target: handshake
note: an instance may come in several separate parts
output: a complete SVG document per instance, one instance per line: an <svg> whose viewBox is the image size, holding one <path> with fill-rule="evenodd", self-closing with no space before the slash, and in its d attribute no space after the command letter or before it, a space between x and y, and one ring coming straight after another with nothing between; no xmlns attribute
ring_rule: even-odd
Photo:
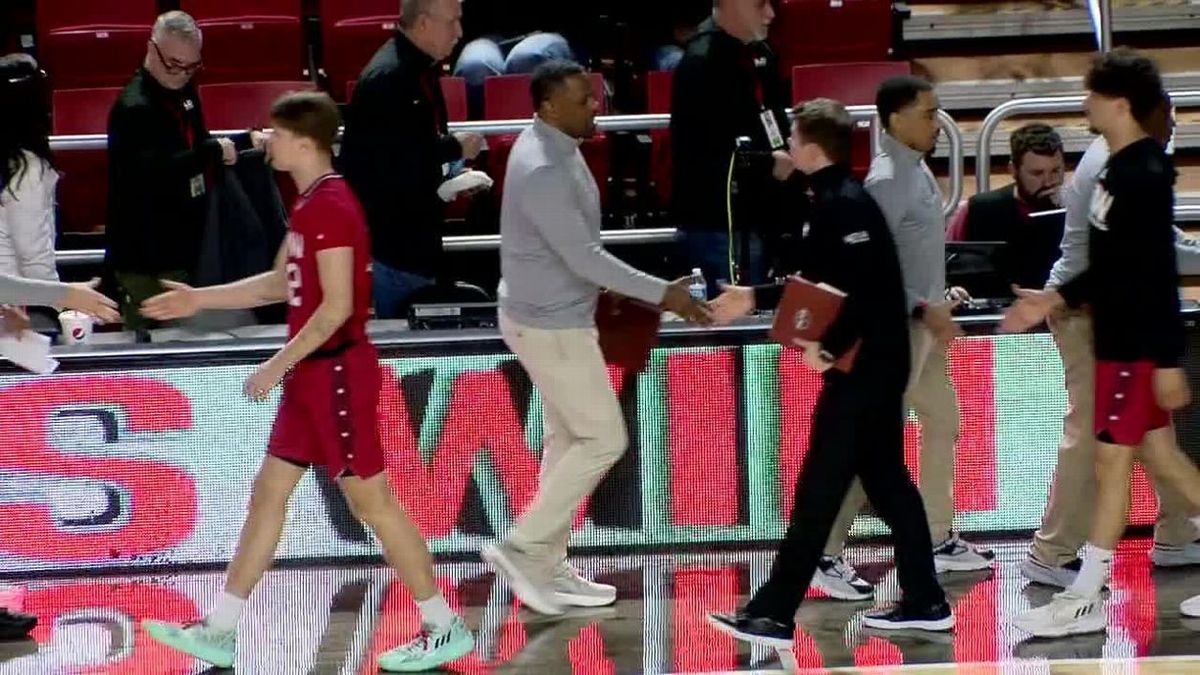
<svg viewBox="0 0 1200 675"><path fill-rule="evenodd" d="M706 326L714 324L721 325L729 323L738 316L748 314L754 308L753 289L740 287L724 286L722 295L709 302L699 300L690 294L689 287L692 283L692 276L677 279L669 285L661 303L662 308L675 314L692 323Z"/></svg>

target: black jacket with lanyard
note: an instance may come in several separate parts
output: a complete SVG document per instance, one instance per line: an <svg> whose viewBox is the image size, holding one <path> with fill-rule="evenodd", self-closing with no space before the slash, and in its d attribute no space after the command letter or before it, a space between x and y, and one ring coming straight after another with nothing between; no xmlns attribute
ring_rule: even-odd
<svg viewBox="0 0 1200 675"><path fill-rule="evenodd" d="M150 273L189 271L194 267L213 177L222 160L221 146L205 127L201 103L192 84L173 91L160 85L149 72L142 67L123 90L110 113L108 125L109 192L106 228L107 247L106 264L115 271ZM249 148L248 133L234 138L238 148Z"/></svg>
<svg viewBox="0 0 1200 675"><path fill-rule="evenodd" d="M686 52L674 76L670 131L672 154L673 188L670 212L673 223L684 230L725 231L729 228L728 188L730 183L731 162L738 138L749 138L739 161L733 163L733 228L773 236L787 223L781 215L786 204L794 209L799 193L797 180L784 183L774 180L772 150L784 149L791 128L785 111L789 104L788 88L779 73L778 60L765 42L743 43L708 19L688 44Z"/></svg>

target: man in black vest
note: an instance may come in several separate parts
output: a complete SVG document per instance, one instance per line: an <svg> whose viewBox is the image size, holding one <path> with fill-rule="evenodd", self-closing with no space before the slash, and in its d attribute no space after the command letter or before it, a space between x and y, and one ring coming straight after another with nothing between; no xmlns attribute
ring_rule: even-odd
<svg viewBox="0 0 1200 675"><path fill-rule="evenodd" d="M1059 253L1057 244L1062 236L1062 217L1031 218L1031 214L1060 210L1059 197L1064 180L1065 166L1062 139L1052 127L1043 123L1029 123L1011 134L1011 167L1014 182L997 189L976 194L955 213L947 232L947 241L971 241L1006 242L1010 245L1005 260L1004 296L1008 296L1007 288L1012 282L1021 287L1041 287ZM1048 227L1056 227L1056 232L1043 231ZM978 296L982 289L971 289Z"/></svg>

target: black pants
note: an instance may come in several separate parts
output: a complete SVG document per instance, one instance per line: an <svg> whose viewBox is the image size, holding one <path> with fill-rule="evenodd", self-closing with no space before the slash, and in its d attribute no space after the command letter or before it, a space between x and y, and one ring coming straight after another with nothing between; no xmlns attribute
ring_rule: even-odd
<svg viewBox="0 0 1200 675"><path fill-rule="evenodd" d="M854 476L859 477L869 501L892 531L899 584L907 603L934 604L946 598L936 578L931 541L923 503L904 462L904 422L903 383L835 372L827 377L815 409L809 449L795 487L795 500L787 532L775 560L769 580L757 591L746 611L790 624L807 591L831 529Z"/></svg>

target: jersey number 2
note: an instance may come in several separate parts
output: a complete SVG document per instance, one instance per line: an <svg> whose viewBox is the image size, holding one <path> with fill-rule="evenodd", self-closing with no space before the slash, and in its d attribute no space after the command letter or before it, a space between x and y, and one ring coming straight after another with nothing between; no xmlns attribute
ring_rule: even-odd
<svg viewBox="0 0 1200 675"><path fill-rule="evenodd" d="M301 306L300 290L301 286L301 271L299 265L292 262L288 262L285 267L287 283L287 301L290 306Z"/></svg>

